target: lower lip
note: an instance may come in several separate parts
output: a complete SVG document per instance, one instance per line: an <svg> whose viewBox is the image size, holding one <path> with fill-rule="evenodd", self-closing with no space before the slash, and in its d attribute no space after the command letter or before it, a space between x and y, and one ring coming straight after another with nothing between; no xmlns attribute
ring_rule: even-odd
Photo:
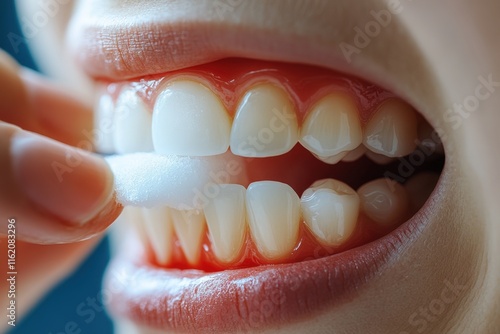
<svg viewBox="0 0 500 334"><path fill-rule="evenodd" d="M125 317L139 325L158 329L179 331L184 333L227 332L260 330L283 324L288 324L314 317L319 312L339 306L355 297L356 290L384 271L392 263L400 257L401 252L416 240L430 223L429 218L438 205L443 182L442 176L431 197L416 215L391 233L370 243L335 255L288 264L270 265L211 273L205 273L195 270L183 270L161 269L148 264L141 253L128 242L126 251L113 261L107 271L105 285L110 294L110 311L120 317Z"/></svg>

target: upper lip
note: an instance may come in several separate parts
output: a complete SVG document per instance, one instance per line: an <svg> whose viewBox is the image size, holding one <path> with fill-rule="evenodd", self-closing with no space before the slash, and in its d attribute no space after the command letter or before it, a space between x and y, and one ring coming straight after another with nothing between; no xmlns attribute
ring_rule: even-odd
<svg viewBox="0 0 500 334"><path fill-rule="evenodd" d="M252 13L232 21L230 12L228 17L222 17L213 10L213 3L209 1L183 2L165 0L134 8L133 12L120 13L118 8L107 8L100 12L78 11L69 28L67 38L68 47L81 68L92 78L115 81L121 81L159 74L190 67L229 57L242 57L317 65L361 77L396 93L421 110L421 98L410 93L417 90L416 82L428 87L434 86L433 74L427 66L425 56L405 30L404 24L395 16L391 24L402 33L389 41L378 35L377 43L382 44L391 43L391 61L387 63L387 52L380 53L377 48L365 47L349 63L340 46L344 43L354 44L355 27L362 27L366 22L365 14L376 7L383 5L363 0L356 6L347 5L340 1L311 1L308 6L323 6L322 13L334 13L338 21L329 14L318 17L308 17L300 6L287 8L287 18L282 18L281 1L266 2L266 9L273 4L275 12L268 14L259 11L260 6L250 6L256 2L244 1L239 6L249 6ZM411 76L404 80L399 80L405 73L400 70L411 62L419 78ZM264 15L279 15L279 19L265 18ZM146 11L147 23L142 18L141 11ZM304 26L308 27L309 31L304 32ZM264 20L267 24L258 24Z"/></svg>
<svg viewBox="0 0 500 334"><path fill-rule="evenodd" d="M368 51L359 57L364 61L357 61L350 64L345 60L338 45L346 39L351 38L352 27L344 27L346 31L338 31L325 41L314 39L307 35L284 30L274 34L264 27L258 28L229 20L199 19L187 20L181 15L177 16L173 14L147 23L141 22L131 16L116 20L96 19L88 20L81 16L74 20L68 35L71 50L79 64L88 75L95 79L122 81L181 69L229 57L247 57L269 60L302 63L321 66L360 76L391 90L411 102L421 111L417 92L411 96L413 82L403 82L396 80L398 74L381 75L383 68L380 61ZM339 254L339 263L329 263L333 258L314 260L310 266L330 264L330 270L321 282L324 289L313 294L306 291L299 296L316 299L312 302L321 308L332 301L325 301L325 291L335 294L355 289L370 276L375 274L389 258L397 258L400 250L415 240L415 236L429 221L440 201L435 190L433 197L437 197L415 218L387 236L364 248ZM171 327L174 320L181 329L193 329L196 324L185 318L174 319L161 317L169 314L162 313L162 305L153 302L139 305L133 302L146 302L156 294L155 290L136 286L121 292L119 299L131 300L133 305L117 305L121 312L139 320L144 319L151 325ZM363 262L364 258L362 249L370 249L375 253L382 248L386 249L364 263L366 269L362 274L353 269L346 274L353 275L347 280L336 280L332 272L341 268L347 257ZM227 323L210 323L210 317L214 315L206 310L205 319L199 325L223 326L228 325L224 329L238 329L238 313ZM354 6L345 5L341 1L323 1L325 5L338 7L339 17ZM427 71L417 71L421 87L432 81L432 75ZM304 308L289 308L286 320L291 320L304 312ZM181 2L168 2L168 10L173 12L185 10ZM221 295L221 311L228 302L234 301L234 295ZM154 272L150 278L154 285L165 276ZM172 291L167 289L166 294L158 296L164 301L172 297ZM256 282L249 279L243 288L253 288ZM315 285L314 278L309 277L307 284ZM197 7L199 2L192 2L190 6ZM317 29L324 29L320 21ZM258 293L251 296L258 301ZM271 321L279 320L279 313ZM268 284L276 284L274 280L269 280ZM135 18L141 14L134 13ZM407 233L416 230L414 234Z"/></svg>

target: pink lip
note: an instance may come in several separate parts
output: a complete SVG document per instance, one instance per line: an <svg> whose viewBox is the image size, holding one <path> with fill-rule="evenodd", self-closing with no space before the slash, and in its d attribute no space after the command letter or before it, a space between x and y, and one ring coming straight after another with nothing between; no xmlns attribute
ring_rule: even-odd
<svg viewBox="0 0 500 334"><path fill-rule="evenodd" d="M211 273L161 269L148 264L139 250L134 255L133 240L127 244L128 252L120 254L111 264L106 274L106 287L110 293L110 308L113 313L149 327L191 333L213 333L257 330L304 320L313 317L323 310L341 306L345 302L354 299L361 289L397 262L402 252L412 244L430 224L434 212L438 212L444 187L442 179L423 208L411 219L389 234L368 244L334 255L291 264L273 265ZM396 81L376 70L373 59L364 58L364 62L347 64L338 46L342 39L324 42L312 39L306 35L289 36L286 32L271 34L265 29L257 30L236 24L232 27L198 19L190 21L164 19L154 23L137 22L138 14L118 20L94 20L73 25L69 34L72 51L81 67L93 78L117 81L163 73L231 57L242 57L316 65L363 77L415 102ZM343 11L353 9L338 2L338 10L332 10L342 23L344 18L355 14ZM184 6L182 2L172 2L169 10ZM421 70L422 77L430 74ZM351 28L343 27L343 31L351 31ZM337 2L331 1L329 5L336 6Z"/></svg>
<svg viewBox="0 0 500 334"><path fill-rule="evenodd" d="M189 24L181 24L181 22L154 23L147 26L130 24L126 27L114 26L81 26L74 33L72 48L76 60L91 77L116 81L158 74L211 62L224 58L240 57L262 59L273 61L298 62L306 64L328 66L335 69L346 68L340 52L333 53L325 48L319 48L304 37L300 39L279 38L278 36L270 36L269 32L250 29L240 29L237 35L230 32L236 27L218 26L208 22L197 22ZM140 45L135 45L129 41L140 41ZM140 48L140 58L137 57Z"/></svg>
<svg viewBox="0 0 500 334"><path fill-rule="evenodd" d="M310 18L298 7L290 9L293 13L288 26L274 25L278 20L269 19L269 27L254 22L255 18L259 22L263 19L260 12L245 16L245 20L241 22L235 21L228 17L221 17L199 14L206 10L207 2L189 1L184 2L163 0L144 6L139 6L132 12L121 13L119 8L111 7L101 12L80 14L70 27L68 34L68 46L78 64L90 77L114 81L120 81L168 72L211 62L225 58L247 58L314 65L361 77L405 97L405 91L386 70L382 68L369 52L363 52L350 64L339 46L343 43L352 41L356 22L366 23L361 7L367 6L367 13L374 6L370 0L360 1L360 7L347 5L341 1L322 2L323 10L333 15ZM407 54L418 55L422 52L412 43L403 43ZM275 7L272 15L281 16L282 2L276 1L264 7ZM306 34L300 27L308 23L312 31ZM399 22L394 21L394 29L406 30ZM431 74L424 67L421 72L422 79ZM337 21L343 26L331 26ZM399 58L397 51L392 57Z"/></svg>
<svg viewBox="0 0 500 334"><path fill-rule="evenodd" d="M291 264L272 265L210 273L193 270L166 270L148 265L141 252L130 246L134 243L127 242L128 251L113 261L107 271L106 286L112 293L110 301L111 312L145 326L166 330L172 330L189 333L214 333L266 329L307 319L313 317L323 310L341 306L345 301L352 300L364 285L369 284L371 279L382 276L384 271L418 238L429 224L431 215L439 206L443 185L442 178L433 193L422 209L411 219L389 234L368 244L334 255Z"/></svg>

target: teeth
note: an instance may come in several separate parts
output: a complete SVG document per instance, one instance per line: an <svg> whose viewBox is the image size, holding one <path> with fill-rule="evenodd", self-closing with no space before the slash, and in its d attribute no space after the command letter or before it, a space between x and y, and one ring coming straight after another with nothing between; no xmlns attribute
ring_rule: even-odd
<svg viewBox="0 0 500 334"><path fill-rule="evenodd" d="M263 84L249 90L242 99L238 107L233 123L230 142L231 150L234 154L247 157L266 157L279 155L290 151L297 142L298 132L298 124L294 107L287 95L283 90L275 86L268 84Z"/></svg>
<svg viewBox="0 0 500 334"><path fill-rule="evenodd" d="M382 178L367 183L360 187L357 192L360 198L362 211L374 221L385 227L393 227L402 222L402 220L406 218L409 207L409 203L407 193L403 186L396 182L391 180Z"/></svg>
<svg viewBox="0 0 500 334"><path fill-rule="evenodd" d="M246 196L247 213L250 230L254 241L260 253L266 258L272 260L279 259L291 253L295 246L298 237L300 213L300 202L298 197L294 190L289 186L283 183L267 181L253 183L249 185Z"/></svg>
<svg viewBox="0 0 500 334"><path fill-rule="evenodd" d="M94 142L96 147L96 151L107 154L112 153L115 151L113 134L115 126L113 116L114 118L114 104L111 96L107 94L102 94L97 102L95 110L94 123L95 133Z"/></svg>
<svg viewBox="0 0 500 334"><path fill-rule="evenodd" d="M367 151L365 146L362 144L360 144L357 148L349 152L342 160L342 161L347 162L352 162L357 160L361 158L366 152Z"/></svg>
<svg viewBox="0 0 500 334"><path fill-rule="evenodd" d="M316 182L304 192L301 198L301 203L302 213L306 224L319 241L328 246L336 246L340 245L348 239L352 234L356 226L359 211L360 201L356 192L346 184L336 180L330 179L324 179Z"/></svg>
<svg viewBox="0 0 500 334"><path fill-rule="evenodd" d="M203 239L205 228L205 221L204 216L202 213L195 210L186 211L182 210L176 210L172 209L171 211L174 227L181 246L188 262L192 265L198 264L201 254L202 239Z"/></svg>
<svg viewBox="0 0 500 334"><path fill-rule="evenodd" d="M155 151L164 154L170 154L190 156L207 156L221 154L227 151L229 146L230 120L225 108L219 98L207 87L197 82L186 80L181 80L170 83L159 95L154 106L152 135Z"/></svg>
<svg viewBox="0 0 500 334"><path fill-rule="evenodd" d="M327 157L319 156L315 154L313 154L316 158L328 164L335 164L342 160L347 156L348 152L343 152L336 155Z"/></svg>
<svg viewBox="0 0 500 334"><path fill-rule="evenodd" d="M383 104L377 112L373 116L366 126L365 130L364 143L367 148L373 152L381 154L390 157L401 157L410 154L416 148L415 141L417 138L417 122L415 113L411 106L397 99L391 99Z"/></svg>
<svg viewBox="0 0 500 334"><path fill-rule="evenodd" d="M315 104L307 116L301 129L299 142L306 148L317 156L323 161L332 164L336 163L346 156L348 152L354 149L360 145L363 139L361 126L358 115L358 111L355 102L350 98L344 94L334 93L323 98Z"/></svg>
<svg viewBox="0 0 500 334"><path fill-rule="evenodd" d="M129 225L137 234L139 239L142 243L142 245L148 245L148 240L144 225L144 217L141 208L128 206L125 206L122 211L122 215L125 219L124 218L124 223ZM111 228L114 228L112 235L112 242L114 242L113 239L119 240L123 240L128 229L126 229L119 227L117 228L118 223L114 223Z"/></svg>
<svg viewBox="0 0 500 334"><path fill-rule="evenodd" d="M152 118L150 112L142 100L138 97L136 93L131 90L126 90L121 93L116 105L114 139L114 145L117 153L151 152L153 148L151 137L151 132Z"/></svg>
<svg viewBox="0 0 500 334"><path fill-rule="evenodd" d="M172 223L172 219L169 208L165 207L158 207L149 209L143 208L144 224L145 230L151 245L155 253L157 262L161 265L166 265L170 262L173 245L172 244L173 228Z"/></svg>
<svg viewBox="0 0 500 334"><path fill-rule="evenodd" d="M205 215L212 243L214 253L221 262L230 263L237 259L239 255L243 245L246 229L245 196L246 190L242 185L226 184L220 186L219 194L208 203L204 208Z"/></svg>
<svg viewBox="0 0 500 334"><path fill-rule="evenodd" d="M388 157L384 155L375 153L371 151L367 150L365 154L370 160L380 165L385 165L390 163L394 161L394 158Z"/></svg>

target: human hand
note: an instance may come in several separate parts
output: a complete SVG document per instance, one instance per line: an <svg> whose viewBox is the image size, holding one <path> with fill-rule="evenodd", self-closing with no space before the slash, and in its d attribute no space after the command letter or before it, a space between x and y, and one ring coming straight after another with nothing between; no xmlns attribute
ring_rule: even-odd
<svg viewBox="0 0 500 334"><path fill-rule="evenodd" d="M92 112L88 107L32 71L22 68L4 52L0 51L0 213L1 225L0 233L1 257L7 260L9 241L15 239L15 269L17 273L16 290L16 302L21 306L17 310L17 314L23 313L51 286L76 266L99 238L91 238L98 235L117 218L122 208L115 200L112 174L104 160L86 151L92 149L91 138L85 138L92 128ZM4 279L0 285L2 309L7 299L8 283Z"/></svg>

